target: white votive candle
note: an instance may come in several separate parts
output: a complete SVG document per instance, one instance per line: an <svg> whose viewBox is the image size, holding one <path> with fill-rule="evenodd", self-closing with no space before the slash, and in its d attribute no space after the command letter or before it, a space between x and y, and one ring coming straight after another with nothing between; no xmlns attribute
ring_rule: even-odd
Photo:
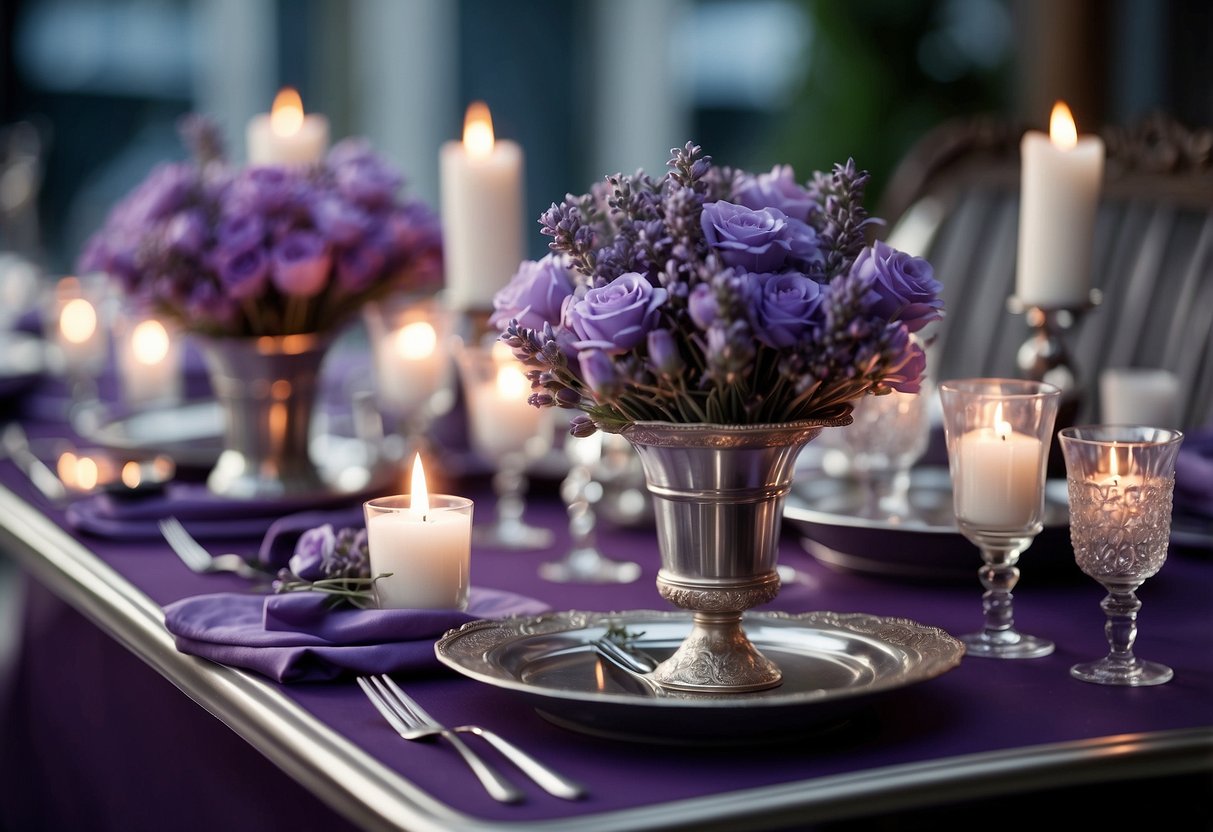
<svg viewBox="0 0 1213 832"><path fill-rule="evenodd" d="M304 113L301 97L294 89L286 87L276 96L270 113L257 115L248 123L246 136L249 165L310 165L318 163L327 151L329 140L329 126L327 118L321 115Z"/></svg>
<svg viewBox="0 0 1213 832"><path fill-rule="evenodd" d="M373 576L392 573L375 581L375 596L379 607L386 609L466 609L469 589L472 501L462 497L427 494L419 456L413 468L413 494L369 500L364 507L367 525L369 557Z"/></svg>
<svg viewBox="0 0 1213 832"><path fill-rule="evenodd" d="M1137 425L1173 429L1180 428L1180 380L1174 373L1160 369L1132 368L1109 368L1101 372L1099 379L1100 403L1103 423L1117 425Z"/></svg>
<svg viewBox="0 0 1213 832"><path fill-rule="evenodd" d="M474 102L467 110L462 142L446 142L440 152L441 204L447 300L451 308L458 311L491 309L494 295L511 279L523 257L523 185L524 155L517 142L495 139L489 109L481 102Z"/></svg>
<svg viewBox="0 0 1213 832"><path fill-rule="evenodd" d="M411 413L427 403L446 382L448 373L448 357L445 351L440 349L438 332L430 322L418 319L383 335L376 349L376 380L382 403L394 413Z"/></svg>
<svg viewBox="0 0 1213 832"><path fill-rule="evenodd" d="M971 430L960 437L957 446L957 467L955 508L958 519L974 527L990 529L1022 529L1034 523L1042 509L1041 442L1034 437L1013 431L1010 424L1001 420L999 413L995 418L995 427Z"/></svg>
<svg viewBox="0 0 1213 832"><path fill-rule="evenodd" d="M531 385L523 372L511 358L509 363L498 363L495 373L485 380L473 381L470 391L470 410L472 442L476 450L491 459L499 459L509 453L523 453L527 444L539 436L544 427L544 412L528 403Z"/></svg>
<svg viewBox="0 0 1213 832"><path fill-rule="evenodd" d="M1022 304L1045 307L1073 307L1085 305L1089 300L1095 219L1103 172L1105 149L1102 139L1092 135L1078 137L1074 121L1067 107L1059 101L1053 110L1049 135L1036 131L1027 131L1021 142L1022 175L1016 294Z"/></svg>
<svg viewBox="0 0 1213 832"><path fill-rule="evenodd" d="M116 348L116 361L124 400L131 405L174 402L180 399L182 383L181 372L182 365L181 346L162 322L153 317L141 320L129 321L121 327Z"/></svg>

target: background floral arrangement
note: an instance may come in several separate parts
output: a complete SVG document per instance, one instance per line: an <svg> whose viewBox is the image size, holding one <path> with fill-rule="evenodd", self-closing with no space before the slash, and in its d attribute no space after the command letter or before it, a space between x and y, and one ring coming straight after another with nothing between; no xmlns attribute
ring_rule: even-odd
<svg viewBox="0 0 1213 832"><path fill-rule="evenodd" d="M527 261L495 298L493 322L529 372L533 405L582 409L571 425L573 434L588 435L598 428L616 430L633 421L757 424L846 416L854 399L870 392L917 391L925 368L925 352L913 334L943 315L940 288L929 262L865 238L871 220L861 205L868 176L850 161L799 185L790 166L757 175L713 164L697 145L674 148L665 178L617 175L550 208L539 220L553 252L538 262Z"/></svg>
<svg viewBox="0 0 1213 832"><path fill-rule="evenodd" d="M159 166L112 210L103 227L89 239L77 265L81 272L104 271L117 280L131 301L155 309L180 323L185 329L213 336L262 336L328 331L346 322L368 301L394 290L436 291L442 284L441 233L436 217L423 203L398 198L402 177L362 139L347 139L335 145L316 166L253 166L238 170L224 161L221 141L213 124L199 115L182 121L181 134L194 159Z"/></svg>

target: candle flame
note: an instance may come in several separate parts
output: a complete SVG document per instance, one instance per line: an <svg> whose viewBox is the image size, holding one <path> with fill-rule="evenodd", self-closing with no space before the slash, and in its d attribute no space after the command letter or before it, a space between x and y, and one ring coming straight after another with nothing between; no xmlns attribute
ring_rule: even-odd
<svg viewBox="0 0 1213 832"><path fill-rule="evenodd" d="M1066 150L1071 149L1077 145L1077 132L1076 125L1070 110L1064 102L1059 101L1055 103L1051 114L1050 123L1050 138L1055 147Z"/></svg>
<svg viewBox="0 0 1213 832"><path fill-rule="evenodd" d="M70 451L65 451L59 456L56 466L57 474L64 484L70 488L76 487L76 468L77 458L75 454Z"/></svg>
<svg viewBox="0 0 1213 832"><path fill-rule="evenodd" d="M1115 447L1109 448L1109 474L1114 483L1117 483L1120 475L1118 468L1118 458Z"/></svg>
<svg viewBox="0 0 1213 832"><path fill-rule="evenodd" d="M415 457L414 465L412 471L412 482L410 510L413 515L419 515L423 517L429 512L430 508L428 491L419 452Z"/></svg>
<svg viewBox="0 0 1213 832"><path fill-rule="evenodd" d="M997 404L994 416L994 430L996 435L1001 439L1005 440L1010 436L1013 431L1012 425L1003 419L1003 406L1001 402Z"/></svg>
<svg viewBox="0 0 1213 832"><path fill-rule="evenodd" d="M530 383L522 371L514 367L499 367L496 378L496 385L499 396L504 399L524 399L530 387Z"/></svg>
<svg viewBox="0 0 1213 832"><path fill-rule="evenodd" d="M428 321L417 321L406 325L397 332L394 338L394 346L397 354L403 359L415 361L426 359L434 354L437 344L437 334L434 328Z"/></svg>
<svg viewBox="0 0 1213 832"><path fill-rule="evenodd" d="M285 87L275 96L270 115L270 126L274 134L284 138L293 136L299 133L304 123L304 112L301 97L297 91L290 87Z"/></svg>
<svg viewBox="0 0 1213 832"><path fill-rule="evenodd" d="M125 463L121 470L121 479L126 488L135 489L142 483L142 472L141 467L138 462L131 460Z"/></svg>
<svg viewBox="0 0 1213 832"><path fill-rule="evenodd" d="M465 115L465 121L463 133L463 144L470 157L482 159L491 156L494 146L495 140L491 116L489 109L483 101L476 101L469 105Z"/></svg>
<svg viewBox="0 0 1213 832"><path fill-rule="evenodd" d="M131 348L135 361L146 366L152 366L160 363L168 356L170 345L168 333L162 322L152 319L141 322L132 329L131 342Z"/></svg>
<svg viewBox="0 0 1213 832"><path fill-rule="evenodd" d="M64 305L60 314L60 330L65 340L74 344L82 344L88 341L96 331L97 325L97 316L93 305L88 301L82 298L74 298Z"/></svg>

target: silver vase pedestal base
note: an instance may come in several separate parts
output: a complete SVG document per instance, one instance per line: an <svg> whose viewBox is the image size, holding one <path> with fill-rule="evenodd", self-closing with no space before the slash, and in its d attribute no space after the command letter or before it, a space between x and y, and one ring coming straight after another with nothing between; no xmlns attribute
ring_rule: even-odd
<svg viewBox="0 0 1213 832"><path fill-rule="evenodd" d="M780 577L774 571L746 580L704 581L677 577L661 569L657 581L658 590L664 598L677 606L694 611L691 632L675 652L648 675L666 689L704 693L740 693L764 690L778 686L782 680L782 673L776 664L761 654L745 634L742 624L744 610L774 599L780 588Z"/></svg>

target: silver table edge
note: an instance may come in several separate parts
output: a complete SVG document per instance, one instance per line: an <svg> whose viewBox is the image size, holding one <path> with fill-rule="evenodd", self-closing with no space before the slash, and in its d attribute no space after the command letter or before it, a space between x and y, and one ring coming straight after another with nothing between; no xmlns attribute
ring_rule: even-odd
<svg viewBox="0 0 1213 832"><path fill-rule="evenodd" d="M1126 735L991 752L867 770L642 807L542 821L504 822L484 821L453 810L337 734L258 676L180 653L164 626L160 607L32 505L0 485L0 538L6 550L36 579L108 633L328 805L362 828L417 832L564 829L573 818L580 830L727 829L739 822L751 828L758 820L807 822L847 818L1053 786L1081 785L1109 778L1180 774L1213 769L1213 727Z"/></svg>

